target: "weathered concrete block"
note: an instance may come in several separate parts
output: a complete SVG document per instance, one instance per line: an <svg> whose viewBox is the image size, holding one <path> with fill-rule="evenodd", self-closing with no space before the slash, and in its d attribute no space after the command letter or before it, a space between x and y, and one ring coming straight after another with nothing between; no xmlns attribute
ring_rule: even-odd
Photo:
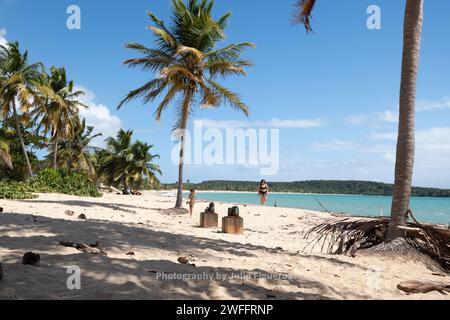
<svg viewBox="0 0 450 320"><path fill-rule="evenodd" d="M229 217L224 217L222 221L222 230L224 233L231 234L241 235L244 231L244 219L240 217L232 216L227 216Z"/></svg>
<svg viewBox="0 0 450 320"><path fill-rule="evenodd" d="M200 226L203 228L218 228L218 222L219 218L218 214L214 213L210 213L204 212L200 214Z"/></svg>

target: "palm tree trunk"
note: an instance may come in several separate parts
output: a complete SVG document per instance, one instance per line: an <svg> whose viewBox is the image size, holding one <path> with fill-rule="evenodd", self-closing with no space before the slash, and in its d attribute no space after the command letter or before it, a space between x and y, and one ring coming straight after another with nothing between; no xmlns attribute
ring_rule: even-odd
<svg viewBox="0 0 450 320"><path fill-rule="evenodd" d="M58 151L58 145L59 139L58 132L55 133L54 142L54 146L53 163L53 169L55 169L55 171L58 167L57 163L58 157L57 155Z"/></svg>
<svg viewBox="0 0 450 320"><path fill-rule="evenodd" d="M395 173L395 183L393 193L393 198L391 216L391 221L386 239L389 241L404 237L404 233L398 228L407 224L407 220L406 213L409 209L412 186L415 150L415 117L416 85L419 66L422 27L423 23L423 0L407 0L404 25L404 39L400 97L400 108L396 166Z"/></svg>
<svg viewBox="0 0 450 320"><path fill-rule="evenodd" d="M179 209L183 208L183 184L184 164L184 158L185 140L184 136L181 136L180 158L179 165L178 183L178 187L177 198L175 208ZM185 127L184 129L181 130L185 130Z"/></svg>
<svg viewBox="0 0 450 320"><path fill-rule="evenodd" d="M194 91L191 89L186 89L184 96L182 110L182 117L179 128L181 132L180 156L179 167L178 185L177 198L175 208L178 209L183 209L183 179L184 169L185 141L185 137L187 126L188 119L190 112L191 99L194 95Z"/></svg>
<svg viewBox="0 0 450 320"><path fill-rule="evenodd" d="M13 108L13 112L16 129L17 134L19 138L20 143L25 159L27 167L29 177L30 179L33 175L32 169L24 141L21 131L20 126L19 119L14 101L12 104Z"/></svg>

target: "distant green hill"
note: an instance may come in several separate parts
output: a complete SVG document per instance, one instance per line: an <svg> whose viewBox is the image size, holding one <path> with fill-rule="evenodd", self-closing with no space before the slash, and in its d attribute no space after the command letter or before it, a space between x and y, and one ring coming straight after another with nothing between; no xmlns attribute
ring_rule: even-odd
<svg viewBox="0 0 450 320"><path fill-rule="evenodd" d="M361 181L300 181L298 182L279 182L269 183L271 192L278 192L329 194L373 195L377 195L388 196L392 195L393 185L384 183ZM256 192L258 186L258 182L239 181L207 181L197 184L188 184L184 187L188 189L192 187L200 191L212 190L225 191ZM450 190L442 189L413 187L413 196L420 197L450 197ZM161 187L167 190L176 188L176 184L166 184Z"/></svg>

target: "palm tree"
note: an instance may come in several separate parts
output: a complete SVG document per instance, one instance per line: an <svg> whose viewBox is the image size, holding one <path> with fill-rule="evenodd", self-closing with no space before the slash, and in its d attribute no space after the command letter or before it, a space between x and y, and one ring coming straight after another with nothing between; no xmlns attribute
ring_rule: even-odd
<svg viewBox="0 0 450 320"><path fill-rule="evenodd" d="M151 150L154 146L140 141L136 141L132 146L130 150L130 155L133 156L127 159L129 163L127 167L128 177L129 183L138 188L146 181L152 185L160 183L155 174L163 175L159 166L153 163L155 159L159 159L160 155L152 155Z"/></svg>
<svg viewBox="0 0 450 320"><path fill-rule="evenodd" d="M184 135L187 128L189 118L193 111L194 103L199 102L202 107L217 107L226 102L232 107L243 112L248 116L250 110L241 100L238 94L234 93L217 82L217 77L226 77L230 75L246 75L244 68L252 64L248 61L240 58L241 53L247 48L255 45L247 43L232 44L220 49L216 49L215 45L225 37L224 31L231 13L227 13L217 20L212 17L213 1L190 0L187 6L182 0L172 0L172 26L168 29L163 21L151 13L147 13L155 26L149 27L156 37L157 48L148 48L143 45L135 43L127 44L126 47L137 51L143 56L127 60L123 64L131 68L139 67L145 71L157 72L156 78L129 93L119 104L119 108L130 101L142 97L144 104L154 101L158 97L163 98L155 110L155 121L160 121L162 114L171 102L180 97L175 113L177 121L174 127L180 138L180 156L176 208L181 208L183 203L183 175L185 142Z"/></svg>
<svg viewBox="0 0 450 320"><path fill-rule="evenodd" d="M132 143L132 139L133 131L128 131L120 130L116 138L111 137L107 139L107 148L104 154L101 153L102 164L100 165L99 176L105 176L109 185L115 185L122 183L124 190L128 190L130 185L140 187L145 180L152 184L159 182L155 174L162 174L159 166L152 162L160 156L154 155L150 152L153 146L139 141Z"/></svg>
<svg viewBox="0 0 450 320"><path fill-rule="evenodd" d="M32 105L36 96L36 84L40 77L39 69L43 69L42 63L28 64L28 53L27 51L22 54L18 42L4 44L0 46L0 74L2 78L0 89L0 114L5 118L12 114L21 146L25 159L29 176L31 177L33 173L20 127L20 122L17 103L19 103L22 111L26 113Z"/></svg>
<svg viewBox="0 0 450 320"><path fill-rule="evenodd" d="M74 135L74 131L79 122L78 115L80 107L87 107L76 99L85 93L82 91L74 91L74 85L73 81L68 81L65 68L50 68L50 75L43 73L42 78L42 82L38 87L41 94L42 103L35 108L31 114L36 120L40 119L39 129L42 128L45 134L51 132L51 139L53 146L53 156L52 165L55 170L58 166L58 144L60 140L69 139Z"/></svg>
<svg viewBox="0 0 450 320"><path fill-rule="evenodd" d="M126 158L128 155L128 150L130 150L133 132L134 131L125 131L120 129L116 137L117 138L110 137L106 139L107 149L101 153L100 158L101 163L98 172L98 176L102 176L106 177L108 185L116 185L121 182L126 191L128 188L127 181L125 173L126 169Z"/></svg>
<svg viewBox="0 0 450 320"><path fill-rule="evenodd" d="M93 153L98 149L90 145L92 144L92 140L102 135L100 134L92 134L94 127L90 126L87 126L84 118L81 122L80 119L74 129L72 137L66 140L58 142L58 147L55 149L53 144L50 149L49 158L53 159L55 158L54 154L57 149L57 160L60 167L68 168L69 171L78 170L84 170L88 171L91 178L95 177L95 168L96 160Z"/></svg>
<svg viewBox="0 0 450 320"><path fill-rule="evenodd" d="M404 34L402 68L401 77L400 102L400 109L395 180L390 226L386 236L386 241L392 241L398 238L402 238L406 234L398 227L404 227L407 223L407 212L409 209L411 193L415 151L415 118L416 86L419 64L423 18L423 0L406 0L405 16L404 21ZM298 20L305 25L307 32L311 31L310 18L317 0L299 0L298 5L299 9Z"/></svg>

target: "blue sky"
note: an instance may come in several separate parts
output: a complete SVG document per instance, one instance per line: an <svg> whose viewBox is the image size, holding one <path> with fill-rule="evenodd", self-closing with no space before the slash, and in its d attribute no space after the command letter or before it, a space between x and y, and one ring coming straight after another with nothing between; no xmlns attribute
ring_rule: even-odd
<svg viewBox="0 0 450 320"><path fill-rule="evenodd" d="M278 175L266 177L273 182L311 179L353 179L392 182L393 176L402 44L402 27L405 1L380 0L320 1L313 17L314 34L306 35L302 27L292 25L293 0L269 1L247 0L217 0L215 10L217 17L229 9L233 13L224 43L247 41L256 42L257 48L248 50L245 56L255 62L246 78L234 78L224 82L228 87L240 93L252 112L249 119L225 106L215 110L197 110L194 117L227 126L259 127L276 123L280 124L280 169ZM136 55L122 46L127 42L139 42L151 47L154 39L146 28L150 23L144 12L151 11L167 21L171 2L164 0L109 1L105 0L0 0L0 41L20 41L22 47L30 51L31 61L41 61L47 65L65 66L70 77L89 93L84 99L91 107L85 114L86 118L107 136L112 134L120 127L133 129L137 138L150 142L161 156L160 163L164 171L163 182L175 182L178 168L171 162L173 114L169 110L160 124L152 120L154 105L143 106L141 101L132 102L117 112L116 106L126 93L151 79L153 75L122 67L121 61ZM448 15L450 2L446 0L426 1L420 76L418 82L417 149L414 184L424 186L450 187L450 51ZM247 166L197 166L186 167L186 178L195 181L215 179L260 180L260 168ZM366 26L368 5L378 5L381 9L382 30L369 30ZM66 29L67 7L73 3L81 8L81 30Z"/></svg>

